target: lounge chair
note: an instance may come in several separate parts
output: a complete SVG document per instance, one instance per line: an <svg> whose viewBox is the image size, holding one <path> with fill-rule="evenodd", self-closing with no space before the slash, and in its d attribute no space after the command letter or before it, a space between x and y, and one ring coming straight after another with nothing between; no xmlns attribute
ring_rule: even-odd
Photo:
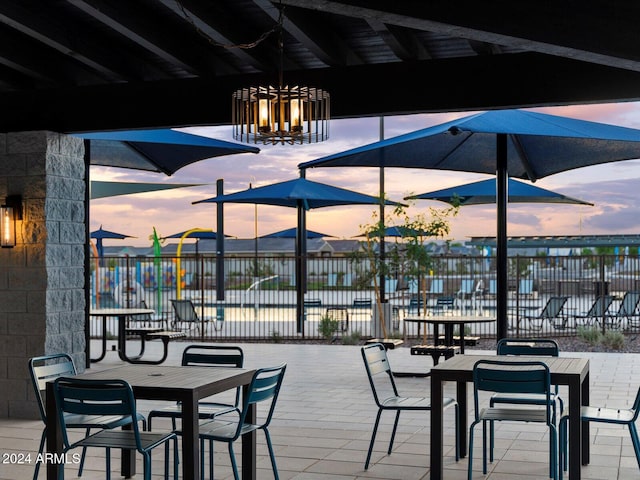
<svg viewBox="0 0 640 480"><path fill-rule="evenodd" d="M178 300L172 299L171 302L175 316L172 326L189 330L194 329L199 332L201 323L204 329L204 324L209 322L209 318L200 319L193 303L191 300ZM221 330L224 324L222 318L217 318L213 328L217 331Z"/></svg>
<svg viewBox="0 0 640 480"><path fill-rule="evenodd" d="M640 326L640 315L638 312L638 308L640 301L640 291L627 291L622 300L616 313L605 317L605 325L607 328L618 329L622 328L622 322L626 321L627 328L632 328Z"/></svg>
<svg viewBox="0 0 640 480"><path fill-rule="evenodd" d="M539 315L535 316L524 316L520 318L529 322L529 329L537 331L542 330L545 321L549 321L554 328L559 329L567 328L567 317L563 313L563 308L569 298L565 296L553 296L555 297L550 297Z"/></svg>
<svg viewBox="0 0 640 480"><path fill-rule="evenodd" d="M583 314L579 314L574 317L576 326L589 327L594 325L594 323L599 324L605 320L608 314L608 311L613 301L614 297L610 295L600 295L602 296L597 296L592 305L587 312Z"/></svg>

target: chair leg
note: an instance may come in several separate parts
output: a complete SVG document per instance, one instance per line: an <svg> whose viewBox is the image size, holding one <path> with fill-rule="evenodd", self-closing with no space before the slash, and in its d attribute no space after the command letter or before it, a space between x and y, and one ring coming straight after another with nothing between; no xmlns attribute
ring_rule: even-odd
<svg viewBox="0 0 640 480"><path fill-rule="evenodd" d="M233 448L233 442L229 442L228 445L229 452L232 466L234 475L234 480L240 480L238 472L237 465Z"/></svg>
<svg viewBox="0 0 640 480"><path fill-rule="evenodd" d="M46 427L45 427L42 432L39 448L38 452L38 456L39 456L43 453L45 441L46 441L46 432L47 434ZM39 473L40 466L40 462L36 462L33 480L37 480Z"/></svg>
<svg viewBox="0 0 640 480"><path fill-rule="evenodd" d="M400 410L397 410L391 436L389 445L388 450L388 454L391 454L394 441L396 433L399 420L400 412Z"/></svg>
<svg viewBox="0 0 640 480"><path fill-rule="evenodd" d="M482 448L483 450L483 474L486 475L487 471L487 421L483 420L482 424L483 444ZM494 422L490 422L488 423L492 423Z"/></svg>
<svg viewBox="0 0 640 480"><path fill-rule="evenodd" d="M559 463L558 467L559 473L559 479L562 480L563 472L568 470L568 462L567 458L568 454L567 449L568 434L567 430L568 426L568 417L562 417L560 421L559 430L559 443L558 447L559 453Z"/></svg>
<svg viewBox="0 0 640 480"><path fill-rule="evenodd" d="M271 462L274 476L274 480L279 480L278 470L277 469L275 457L273 448L270 435L268 430L264 427L264 431L266 439L270 457Z"/></svg>
<svg viewBox="0 0 640 480"><path fill-rule="evenodd" d="M111 478L111 461L110 448L106 448L105 456L106 466L106 480L110 480Z"/></svg>
<svg viewBox="0 0 640 480"><path fill-rule="evenodd" d="M473 472L473 460L474 438L474 429L478 422L474 421L471 425L469 430L468 457L468 480L472 480Z"/></svg>
<svg viewBox="0 0 640 480"><path fill-rule="evenodd" d="M365 470L369 469L368 468L372 452L379 423L382 411L383 410L379 409L377 415L373 430L371 439L365 463Z"/></svg>
<svg viewBox="0 0 640 480"><path fill-rule="evenodd" d="M85 460L86 457L87 447L83 447L82 450L81 456L78 473L78 477L82 476ZM90 433L90 428L87 428L85 432L85 436L89 437Z"/></svg>
<svg viewBox="0 0 640 480"><path fill-rule="evenodd" d="M640 439L638 435L638 432L634 423L630 423L628 424L635 453L639 468L640 468Z"/></svg>
<svg viewBox="0 0 640 480"><path fill-rule="evenodd" d="M454 406L454 416L455 414L454 423L455 449L455 459L457 463L460 458L460 452L459 435L460 425L459 416L460 414L459 409L459 405L456 403Z"/></svg>

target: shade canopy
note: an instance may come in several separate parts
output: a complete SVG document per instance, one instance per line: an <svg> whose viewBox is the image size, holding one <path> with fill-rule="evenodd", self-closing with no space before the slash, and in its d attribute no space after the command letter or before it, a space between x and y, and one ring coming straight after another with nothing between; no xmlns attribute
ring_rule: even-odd
<svg viewBox="0 0 640 480"><path fill-rule="evenodd" d="M640 158L640 130L520 110L496 110L469 116L318 159L300 164L300 168L352 166L421 168L496 174L497 235L496 262L497 293L496 297L497 339L506 338L508 322L507 183L508 177L536 180L549 175L582 167L610 162Z"/></svg>
<svg viewBox="0 0 640 480"><path fill-rule="evenodd" d="M221 195L207 199L194 202L194 204L211 202L212 203L238 203L261 204L289 207L302 207L306 210L311 209L333 206L361 204L379 204L381 200L377 197L363 194L353 191L301 178L245 190L227 195ZM395 202L385 200L385 205L400 205Z"/></svg>
<svg viewBox="0 0 640 480"><path fill-rule="evenodd" d="M499 110L476 114L300 164L300 168L352 166L375 166L436 169L495 174L497 153L496 134L505 134L507 138L507 159L506 170L509 176L533 181L557 173L586 166L622 160L640 158L640 130L521 110Z"/></svg>
<svg viewBox="0 0 640 480"><path fill-rule="evenodd" d="M80 133L73 133L71 135L90 140L89 153L89 160L91 165L97 165L160 172L171 175L181 168L198 161L219 156L243 153L259 153L258 148L169 129L156 129L152 130L138 130Z"/></svg>
<svg viewBox="0 0 640 480"><path fill-rule="evenodd" d="M406 197L404 199L418 199L442 201L450 204L464 206L496 203L496 179L487 179L453 187ZM552 203L592 205L592 203L571 197L526 183L508 178L508 203Z"/></svg>
<svg viewBox="0 0 640 480"><path fill-rule="evenodd" d="M116 196L141 193L196 186L200 186L204 184L178 184L156 183L124 182L96 181L90 180L90 197L92 200Z"/></svg>
<svg viewBox="0 0 640 480"><path fill-rule="evenodd" d="M296 238L297 232L297 228L291 228L264 235L259 238ZM328 237L331 237L331 235L326 234L309 230L306 230L306 238L308 239Z"/></svg>

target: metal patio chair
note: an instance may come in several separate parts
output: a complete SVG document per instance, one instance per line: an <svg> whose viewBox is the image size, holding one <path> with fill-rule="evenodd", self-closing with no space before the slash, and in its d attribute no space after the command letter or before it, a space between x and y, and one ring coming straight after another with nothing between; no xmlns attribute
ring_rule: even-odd
<svg viewBox="0 0 640 480"><path fill-rule="evenodd" d="M190 345L185 348L183 352L181 366L229 367L242 368L244 359L242 348L235 346L199 345ZM236 388L235 403L225 403L209 401L202 401L198 403L198 411L200 419L211 419L218 415L238 408L241 392L241 388ZM182 413L181 403L179 403L163 408L150 411L147 418L149 431L151 430L153 418L169 418L172 422L172 429L176 430L176 420L181 417Z"/></svg>
<svg viewBox="0 0 640 480"><path fill-rule="evenodd" d="M168 478L169 441L173 441L174 453L174 479L178 479L178 447L176 434L172 432L156 433L140 431L137 421L136 404L131 386L123 380L92 380L69 377L58 377L54 383L54 393L61 430L63 449L62 454L79 447L98 447L106 449L106 479L111 480L111 449L134 450L142 454L144 466L144 480L151 480L151 450L161 445L165 445L165 478ZM127 430L108 428L74 442L70 440L68 431L70 419L80 416L97 417L115 415L121 417L124 424L130 424L132 428ZM60 466L61 477L64 478L64 462Z"/></svg>
<svg viewBox="0 0 640 480"><path fill-rule="evenodd" d="M546 356L559 357L559 348L557 342L551 339L525 338L512 339L506 338L498 341L497 350L497 355L524 356ZM544 406L547 401L547 396L542 394L500 393L495 393L490 400L490 405L492 408L495 404L538 405ZM559 405L560 409L560 415L562 415L564 408L564 401L559 395L559 385L554 385L549 399L551 403L552 413L552 422L556 425L556 401ZM493 462L494 438L494 425L491 421L490 444L490 461Z"/></svg>
<svg viewBox="0 0 640 480"><path fill-rule="evenodd" d="M38 454L43 454L47 433L47 420L44 396L47 382L52 381L60 377L71 377L77 374L74 362L70 355L63 353L34 357L29 360L28 365L31 379L38 405L39 412L44 425L38 450ZM79 415L68 415L66 419L67 428L84 429L87 437L92 429L97 428L117 428L130 422L130 418L119 415L103 415L99 416ZM83 448L79 465L78 477L82 475L87 448ZM37 479L40 467L40 462L36 462L33 480ZM145 416L139 415L136 419L146 425Z"/></svg>
<svg viewBox="0 0 640 480"><path fill-rule="evenodd" d="M552 419L550 374L548 366L542 362L511 362L487 360L479 360L474 366L473 373L475 418L469 429L468 468L468 480L472 480L473 472L473 444L475 427L481 422L483 429L483 474L487 474L487 444L486 440L487 432L487 423L492 423L496 421L533 422L546 424L550 432L550 462L549 477L557 479L557 431ZM490 392L496 394L516 394L545 395L544 407L524 408L520 406L512 407L496 407L480 408L479 403L480 392Z"/></svg>
<svg viewBox="0 0 640 480"><path fill-rule="evenodd" d="M619 409L603 407L581 406L581 421L594 422L624 425L628 427L638 466L640 469L640 438L637 430L636 423L640 410L640 388L639 388L632 406L630 409ZM559 427L560 445L560 480L562 480L563 470L566 471L567 467L567 445L568 437L567 433L569 417L568 414L562 416Z"/></svg>
<svg viewBox="0 0 640 480"><path fill-rule="evenodd" d="M361 348L362 356L369 381L378 410L365 463L365 470L368 469L382 412L386 410L396 412L393 428L387 453L391 454L401 411L431 411L431 405L429 399L424 397L404 397L399 394L389 363L384 345L380 343L375 343ZM455 459L459 460L458 432L459 428L459 405L455 399L444 397L443 402L443 408L453 406L455 410Z"/></svg>
<svg viewBox="0 0 640 480"><path fill-rule="evenodd" d="M210 478L213 478L213 442L215 441L227 443L235 480L239 480L239 475L233 447L233 443L243 434L257 430L262 430L265 435L274 476L275 480L279 479L273 447L270 434L268 428L271 422L286 369L286 364L282 364L276 367L257 369L248 388L248 393L243 399L241 409L236 409L226 414L220 416L209 422L200 425L200 451L204 452L205 442L209 442L209 460ZM248 411L252 405L263 403L268 406L266 415L263 420L252 423L248 423L246 419Z"/></svg>

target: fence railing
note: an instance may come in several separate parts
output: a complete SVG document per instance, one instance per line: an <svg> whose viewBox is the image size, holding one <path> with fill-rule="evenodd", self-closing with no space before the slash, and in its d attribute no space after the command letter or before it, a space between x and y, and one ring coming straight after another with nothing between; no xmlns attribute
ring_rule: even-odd
<svg viewBox="0 0 640 480"><path fill-rule="evenodd" d="M194 328L187 334L205 340L248 340L311 339L327 336L360 334L363 338L380 335L378 308L379 302L367 261L348 258L310 258L307 262L307 289L304 300L305 321L301 332L296 323L295 261L289 257L225 258L224 297L217 298L216 256L201 256L184 258L110 257L91 261L91 307L136 307L143 303L155 311L154 320L162 320L168 328L174 327L175 315L170 300L191 299L203 324L197 334ZM640 292L640 258L627 256L529 257L509 257L508 295L509 329L512 336L573 336L580 327L626 331L640 329L640 316L636 292ZM385 284L385 316L392 336L416 336L415 327L401 321L406 317L433 313L440 298L453 299L447 310L462 314L494 315L496 302L495 257L433 257L428 275L421 279L411 275L410 265L400 263L389 266ZM546 307L552 297L567 297L560 314L551 318L544 318ZM495 337L495 324L483 323L473 327L472 335ZM98 321L92 324L92 336L102 335ZM107 325L108 333L117 334L115 320ZM327 318L336 319L337 331L332 333ZM597 310L607 305L606 312Z"/></svg>

